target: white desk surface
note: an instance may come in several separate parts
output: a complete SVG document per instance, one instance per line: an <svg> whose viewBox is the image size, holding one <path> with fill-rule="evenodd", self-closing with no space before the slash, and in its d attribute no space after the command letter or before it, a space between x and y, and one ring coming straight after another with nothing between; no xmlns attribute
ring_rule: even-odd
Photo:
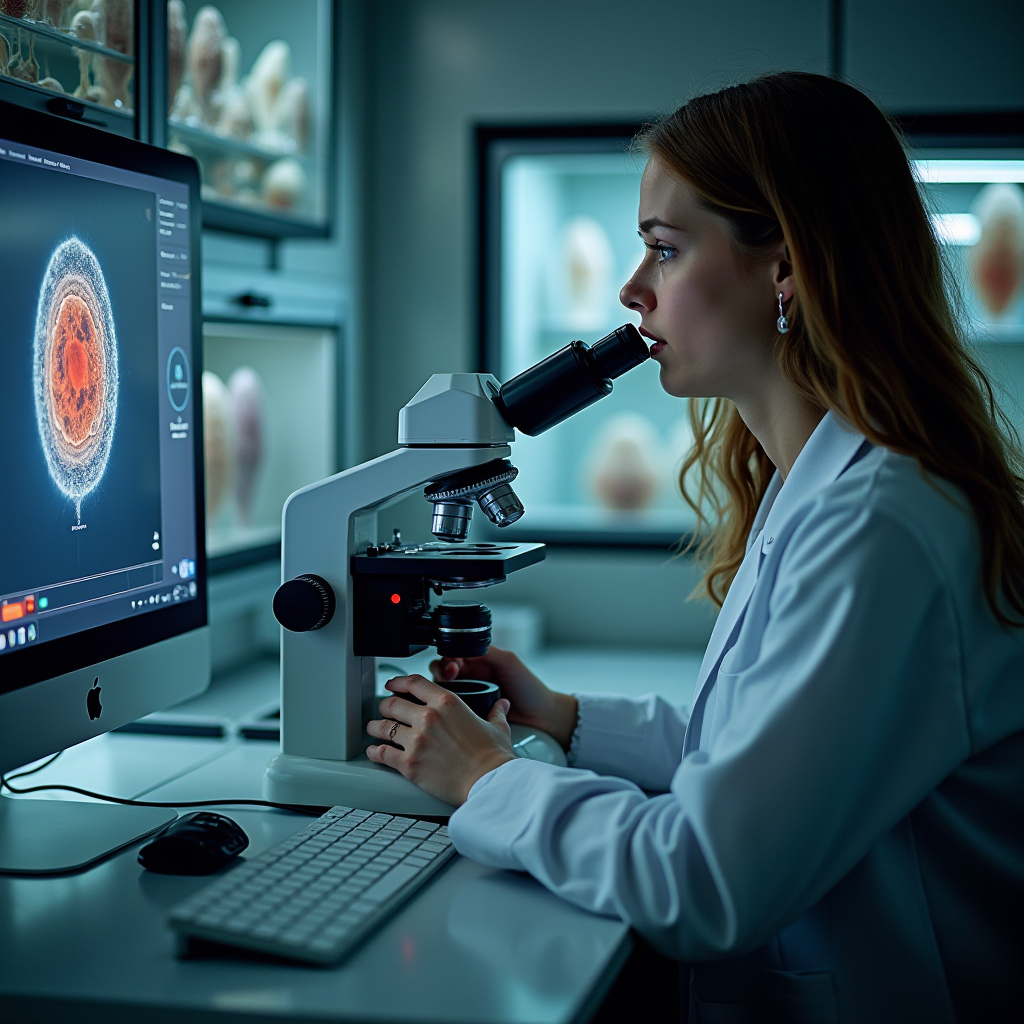
<svg viewBox="0 0 1024 1024"><path fill-rule="evenodd" d="M0 1019L5 1022L70 1020L84 1022L261 1021L274 1018L300 1021L489 1022L516 1024L584 1020L597 1006L632 946L623 923L591 915L553 896L528 876L488 869L458 856L357 952L332 969L305 967L228 952L221 958L180 960L164 919L170 907L208 882L206 878L154 875L138 866L135 846L84 873L49 879L0 877ZM31 782L68 782L114 795L169 800L260 796L263 770L275 746L268 742L111 734L73 748ZM528 663L556 689L638 693L655 691L680 702L690 699L700 655L629 651L557 650L537 653ZM251 857L301 828L309 818L271 810L223 807L249 834ZM411 672L422 667L409 658L401 667ZM395 673L383 668L381 681Z"/></svg>

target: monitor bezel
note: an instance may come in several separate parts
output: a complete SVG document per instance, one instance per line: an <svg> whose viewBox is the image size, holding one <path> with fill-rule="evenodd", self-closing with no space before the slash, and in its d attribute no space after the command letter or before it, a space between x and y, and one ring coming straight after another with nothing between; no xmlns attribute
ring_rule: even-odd
<svg viewBox="0 0 1024 1024"><path fill-rule="evenodd" d="M192 158L60 118L0 101L0 137L28 146L184 184L189 190L189 227L191 250L191 317L194 396L192 431L196 535L196 575L197 593L195 598L13 651L0 655L0 694L4 694L102 662L107 661L208 625L203 438L203 413L201 387L202 350L201 213L199 168Z"/></svg>

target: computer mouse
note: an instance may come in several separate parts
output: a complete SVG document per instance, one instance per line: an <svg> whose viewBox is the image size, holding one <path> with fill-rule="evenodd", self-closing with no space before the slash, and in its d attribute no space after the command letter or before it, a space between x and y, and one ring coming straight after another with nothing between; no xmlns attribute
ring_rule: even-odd
<svg viewBox="0 0 1024 1024"><path fill-rule="evenodd" d="M143 846L139 851L138 862L148 870L160 873L187 875L209 874L218 870L242 852L250 844L246 834L236 822L221 814L210 812L195 812L180 817L157 837Z"/></svg>

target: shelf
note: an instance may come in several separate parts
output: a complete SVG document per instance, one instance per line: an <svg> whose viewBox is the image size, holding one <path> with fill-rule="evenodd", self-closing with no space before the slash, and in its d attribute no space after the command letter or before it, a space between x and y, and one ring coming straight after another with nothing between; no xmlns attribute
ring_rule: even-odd
<svg viewBox="0 0 1024 1024"><path fill-rule="evenodd" d="M311 163L311 158L295 150L274 150L263 148L233 137L220 135L207 129L190 125L180 121L168 120L169 131L179 136L183 142L195 149L255 159L269 163L285 158L291 158L307 164Z"/></svg>
<svg viewBox="0 0 1024 1024"><path fill-rule="evenodd" d="M6 25L10 27L31 32L39 37L54 41L66 46L83 50L132 65L136 63L134 56L110 49L92 41L80 40L68 31L57 29L44 23L21 19L0 13L0 25Z"/></svg>
<svg viewBox="0 0 1024 1024"><path fill-rule="evenodd" d="M50 109L45 105L55 98L82 107L86 115L79 119L82 123L95 124L87 115L92 114L100 115L105 118L113 117L117 121L122 122L126 131L118 129L121 134L131 134L135 123L135 110L130 107L108 107L90 100L76 97L71 93L59 92L8 75L0 74L0 83L5 87L12 86L29 91L35 96L43 99L43 109ZM60 116L68 116L62 110Z"/></svg>

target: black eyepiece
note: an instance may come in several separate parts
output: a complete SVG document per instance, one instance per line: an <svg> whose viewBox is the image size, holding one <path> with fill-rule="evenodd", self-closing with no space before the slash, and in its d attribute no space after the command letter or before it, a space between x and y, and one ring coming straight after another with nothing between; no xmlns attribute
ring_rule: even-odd
<svg viewBox="0 0 1024 1024"><path fill-rule="evenodd" d="M581 341L575 341L503 384L494 401L506 422L523 433L532 436L539 434L612 392L612 380L649 358L649 350L635 327L627 323L590 347Z"/></svg>
<svg viewBox="0 0 1024 1024"><path fill-rule="evenodd" d="M631 324L625 324L594 344L590 351L591 358L598 371L605 377L614 380L650 357L649 349L636 328Z"/></svg>

